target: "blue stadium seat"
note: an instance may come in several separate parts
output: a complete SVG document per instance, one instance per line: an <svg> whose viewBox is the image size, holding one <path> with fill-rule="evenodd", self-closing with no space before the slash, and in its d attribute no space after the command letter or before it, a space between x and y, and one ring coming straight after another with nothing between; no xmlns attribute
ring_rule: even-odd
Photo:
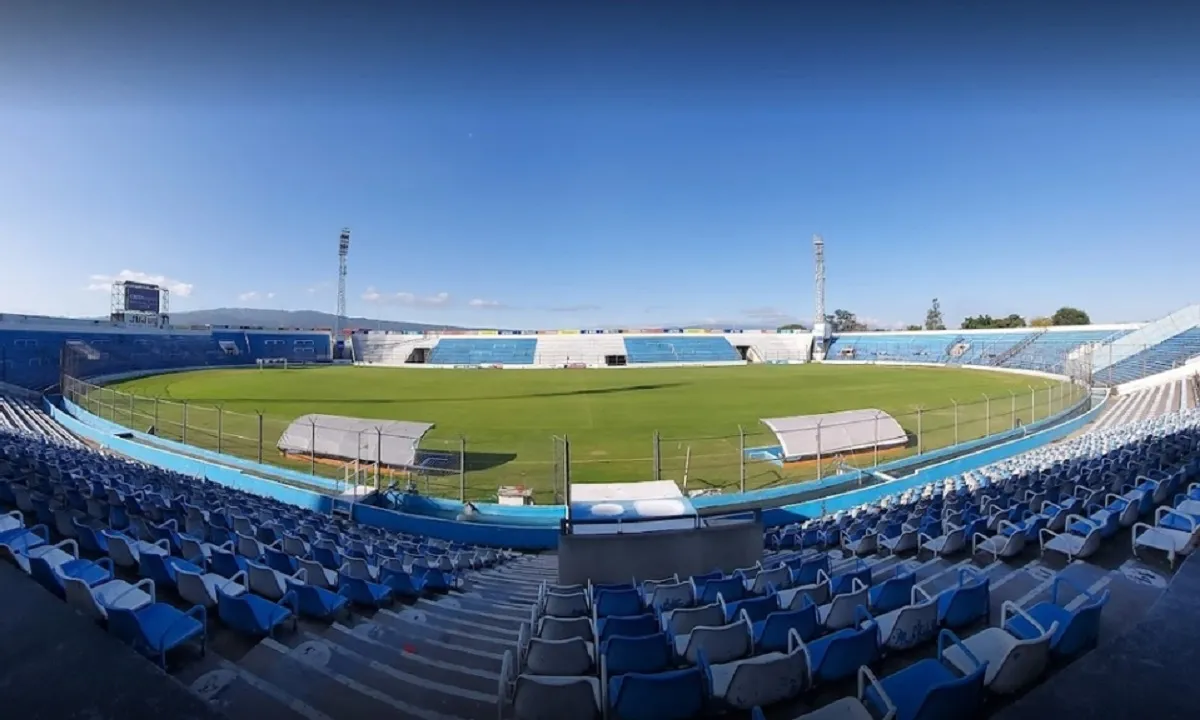
<svg viewBox="0 0 1200 720"><path fill-rule="evenodd" d="M533 365L537 342L536 338L517 338L497 336L495 339L441 338L433 349L428 360L429 364L447 365Z"/></svg>
<svg viewBox="0 0 1200 720"><path fill-rule="evenodd" d="M627 360L628 364L671 363L694 363L738 361L742 358L725 337L698 335L674 335L658 337L641 337L633 336L624 338Z"/></svg>

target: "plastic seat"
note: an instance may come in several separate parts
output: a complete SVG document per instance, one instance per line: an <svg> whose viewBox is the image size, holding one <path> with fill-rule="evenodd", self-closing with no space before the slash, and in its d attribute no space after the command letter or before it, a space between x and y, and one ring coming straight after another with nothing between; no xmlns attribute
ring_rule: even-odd
<svg viewBox="0 0 1200 720"><path fill-rule="evenodd" d="M378 608L391 603L393 599L393 592L391 588L385 585L341 574L339 584L339 594L345 596L353 603L366 606Z"/></svg>
<svg viewBox="0 0 1200 720"><path fill-rule="evenodd" d="M199 573L178 566L175 570L176 589L181 598L190 603L208 608L215 607L218 603L218 589L231 596L239 596L247 591L246 583L248 582L246 574L242 573L228 579L214 573Z"/></svg>
<svg viewBox="0 0 1200 720"><path fill-rule="evenodd" d="M709 664L702 656L700 667L707 672L712 697L722 706L729 709L746 711L760 705L770 705L797 697L811 687L811 677L808 665L808 656L803 642L793 629L790 634L787 652L770 652L725 663Z"/></svg>
<svg viewBox="0 0 1200 720"><path fill-rule="evenodd" d="M121 580L112 580L93 587L81 580L73 578L64 578L65 596L67 603L80 612L96 621L106 622L108 618L107 608L112 607L129 610L137 610L156 601L156 593L153 580L143 579L134 584Z"/></svg>
<svg viewBox="0 0 1200 720"><path fill-rule="evenodd" d="M1003 625L1004 629L1020 639L1031 640L1041 636L1042 628L1057 627L1050 644L1051 655L1067 658L1074 657L1095 646L1099 636L1101 615L1110 595L1107 589L1097 595L1075 585L1066 579L1059 577L1053 581L1051 599L1037 604L1025 611L1005 618ZM1073 610L1068 609L1065 598L1060 596L1060 590L1063 586L1070 587L1086 599ZM1027 620L1031 617L1036 623Z"/></svg>
<svg viewBox="0 0 1200 720"><path fill-rule="evenodd" d="M988 617L990 610L990 580L967 568L959 569L956 585L943 591L936 596L938 607L938 618L940 625L947 628L956 629L967 626Z"/></svg>
<svg viewBox="0 0 1200 720"><path fill-rule="evenodd" d="M609 720L688 720L698 715L703 709L708 695L706 675L698 666L686 669L655 673L630 673L608 678L604 684L607 691L608 715Z"/></svg>
<svg viewBox="0 0 1200 720"><path fill-rule="evenodd" d="M897 565L896 574L869 590L868 599L870 603L869 610L876 615L892 611L900 607L904 607L912 597L912 589L917 583L917 574L905 565Z"/></svg>
<svg viewBox="0 0 1200 720"><path fill-rule="evenodd" d="M185 644L199 639L201 654L204 654L206 643L206 615L203 607L196 606L185 612L165 603L157 602L135 609L127 609L115 607L107 607L109 630L136 650L155 658L161 668L165 669L167 653Z"/></svg>
<svg viewBox="0 0 1200 720"><path fill-rule="evenodd" d="M806 644L814 683L827 683L853 677L859 667L872 664L879 659L882 649L879 626L864 608L859 606L860 625L842 629Z"/></svg>
<svg viewBox="0 0 1200 720"><path fill-rule="evenodd" d="M943 629L938 640L938 658L920 661L877 682L869 672L859 678L859 695L862 703L878 717L893 713L894 720L941 720L945 718L974 718L982 707L985 696L984 687L987 665L974 658L950 631ZM949 648L962 649L968 671L961 675L952 670L945 655Z"/></svg>
<svg viewBox="0 0 1200 720"><path fill-rule="evenodd" d="M603 714L603 702L600 678L593 676L588 677L570 676L541 676L517 673L514 653L510 650L503 655L499 684L498 701L499 717L507 715L513 720L559 720L565 718L584 720L600 720Z"/></svg>
<svg viewBox="0 0 1200 720"><path fill-rule="evenodd" d="M798 610L782 610L771 613L764 619L751 625L756 652L788 652L790 637L794 632L804 643L820 635L823 630L819 620L818 607L805 599L805 604ZM750 621L749 616L743 616L743 620Z"/></svg>
<svg viewBox="0 0 1200 720"><path fill-rule="evenodd" d="M1011 694L1019 691L1039 679L1049 663L1051 641L1058 628L1056 623L1044 629L1038 621L1011 602L1004 602L1001 615L1006 623L1008 617L1018 615L1039 633L1027 639L1016 636L999 627L990 627L944 650L944 658L964 674L971 672L981 663L986 664L985 687L998 694Z"/></svg>
<svg viewBox="0 0 1200 720"><path fill-rule="evenodd" d="M692 664L698 663L701 653L709 662L723 663L749 656L754 652L754 642L751 624L743 619L720 626L702 626L696 627L686 634L676 635L672 638L674 651L680 660Z"/></svg>
<svg viewBox="0 0 1200 720"><path fill-rule="evenodd" d="M244 634L257 637L273 635L275 630L290 619L295 630L299 610L297 597L294 591L289 591L277 603L250 593L240 592L236 595L227 593L225 585L216 587L218 614L224 623Z"/></svg>

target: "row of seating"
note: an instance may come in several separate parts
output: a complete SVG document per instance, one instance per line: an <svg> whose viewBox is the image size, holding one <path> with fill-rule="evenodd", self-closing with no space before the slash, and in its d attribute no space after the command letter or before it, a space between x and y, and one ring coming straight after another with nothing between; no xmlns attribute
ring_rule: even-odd
<svg viewBox="0 0 1200 720"><path fill-rule="evenodd" d="M571 607L554 598L576 597L592 607L592 616L534 615L536 626L524 626L516 652L505 656L500 689L501 714L511 712L514 718L543 717L544 708L555 708L571 717L690 718L712 710L758 711L761 707L789 701L814 688L868 673L877 694L877 710L899 706L911 713L920 702L949 702L953 717L970 715L982 701L984 688L1007 695L1037 680L1052 656L1072 658L1095 644L1106 596L1072 588L1086 601L1068 604L1059 589L1070 585L1065 579L1056 580L1051 599L1026 611L1009 602L1004 605L1000 625L960 639L951 631L971 628L990 616L989 579L970 568L961 569L954 585L930 597L916 582L914 572L902 566L893 577L874 585L869 566L856 559L826 575L830 556L810 551L782 560L781 566L800 576L815 568L814 583L729 602L720 594L717 603L677 607L667 611L653 606L654 589L679 584L674 578L623 587L545 587L538 605L542 610ZM869 669L884 659L936 641L941 669L919 663L899 679L874 680ZM814 717L842 717L848 705L865 700L861 694L818 711ZM735 572L728 587L747 588L754 571ZM975 688L965 699L949 689L966 685ZM651 611L641 615L608 615L637 610ZM923 692L900 692L910 682ZM703 579L688 580L698 592Z"/></svg>
<svg viewBox="0 0 1200 720"><path fill-rule="evenodd" d="M25 399L0 395L0 430L42 437L73 445L79 445L78 440L63 428L52 420L38 407Z"/></svg>
<svg viewBox="0 0 1200 720"><path fill-rule="evenodd" d="M460 572L504 563L513 556L506 551L430 541L424 538L359 526L271 500L76 447L0 432L0 503L17 509L0 519L0 556L14 562L50 591L108 627L110 631L165 666L168 653L187 644L206 646L208 613L213 610L224 625L250 637L269 636L301 615L329 622L354 604L376 607L394 600L447 592L461 585Z"/></svg>
<svg viewBox="0 0 1200 720"><path fill-rule="evenodd" d="M1088 442L1054 452L1060 457L1033 477L1017 473L1002 484L980 483L881 514L841 517L771 534L773 545L810 545L770 566L741 569L731 574L667 579L626 586L543 588L528 631L523 630L517 653L506 661L500 696L519 718L536 716L536 707L570 707L575 715L593 716L606 711L621 717L690 717L706 708L737 708L786 701L806 689L787 679L834 680L860 673L860 694L815 713L818 718L873 706L917 712L930 703L949 702L957 712L968 715L981 700L984 687L998 693L1014 692L1039 678L1050 656L1072 657L1094 645L1107 596L1076 587L1070 604L1061 590L1071 585L1064 577L1055 581L1050 599L1028 610L1006 603L999 626L964 639L941 633L936 664L918 664L880 682L868 670L883 652L908 649L933 639L940 630L966 627L988 615L987 579L964 568L956 585L931 598L915 582L915 572L901 564L894 575L876 586L870 567L857 558L836 568L819 546L838 545L850 553L886 548L888 552L923 549L946 555L970 547L998 558L1018 555L1025 547L1013 539L1034 536L1047 549L1057 549L1071 557L1112 528L1169 498L1185 480L1197 476L1200 415L1182 416L1124 431L1121 442ZM934 539L910 525L897 535L887 529L904 520L944 523L952 529ZM1106 493L1107 483L1132 478L1123 498ZM716 586L716 603L697 603ZM1158 514L1185 522L1179 513L1163 508ZM909 547L893 541L903 533L914 539ZM863 539L881 536L885 543L868 546ZM1091 516L1073 516L1071 511L1091 508ZM1054 547L1058 538L1073 538L1063 547ZM1173 544L1194 543L1195 534ZM1047 524L1066 529L1054 534Z"/></svg>
<svg viewBox="0 0 1200 720"><path fill-rule="evenodd" d="M842 360L912 362L965 365L992 365L1061 373L1071 352L1082 345L1110 339L1116 335L1110 330L1041 331L1034 329L1023 329L1010 332L904 333L887 333L849 334L833 336L825 358L832 361Z"/></svg>
<svg viewBox="0 0 1200 720"><path fill-rule="evenodd" d="M1193 328L1179 333L1096 372L1096 380L1111 385L1116 385L1170 370L1200 356L1200 328ZM1102 358L1105 351L1102 346L1095 351Z"/></svg>
<svg viewBox="0 0 1200 720"><path fill-rule="evenodd" d="M207 331L170 331L125 329L114 325L101 330L94 323L80 322L77 329L60 322L53 327L31 329L28 325L0 326L0 382L40 390L56 384L62 371L62 357L67 356L68 372L77 377L90 377L141 370L165 370L205 366L217 367L251 365L259 358L284 358L294 362L329 361L332 351L332 336L327 332L217 330Z"/></svg>

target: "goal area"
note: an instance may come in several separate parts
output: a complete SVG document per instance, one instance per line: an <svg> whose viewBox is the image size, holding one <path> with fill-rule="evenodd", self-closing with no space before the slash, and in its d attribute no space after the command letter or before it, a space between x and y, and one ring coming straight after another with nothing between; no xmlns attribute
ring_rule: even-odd
<svg viewBox="0 0 1200 720"><path fill-rule="evenodd" d="M255 361L259 369L288 369L289 361L285 358L260 358Z"/></svg>

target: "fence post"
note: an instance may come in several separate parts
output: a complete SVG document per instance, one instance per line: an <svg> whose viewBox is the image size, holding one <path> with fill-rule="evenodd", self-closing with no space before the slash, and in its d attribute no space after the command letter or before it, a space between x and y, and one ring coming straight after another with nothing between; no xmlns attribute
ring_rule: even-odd
<svg viewBox="0 0 1200 720"><path fill-rule="evenodd" d="M1036 414L1037 407L1036 396L1036 389L1032 386L1027 386L1031 392L1031 412L1030 423L1036 423L1037 419Z"/></svg>
<svg viewBox="0 0 1200 720"><path fill-rule="evenodd" d="M315 476L316 460L316 423L315 419L311 419L310 422L311 426L310 447L310 475Z"/></svg>
<svg viewBox="0 0 1200 720"><path fill-rule="evenodd" d="M563 444L564 486L564 503L568 520L570 516L571 495L570 488L570 443L568 435L564 435L562 439Z"/></svg>
<svg viewBox="0 0 1200 720"><path fill-rule="evenodd" d="M919 405L916 410L917 416L917 447L918 455L923 454L923 431L922 427L923 421L923 408Z"/></svg>
<svg viewBox="0 0 1200 720"><path fill-rule="evenodd" d="M377 428L376 431L377 435L376 454L374 472L374 479L375 489L378 493L380 489L380 469L381 461L382 439L382 432L381 428Z"/></svg>
<svg viewBox="0 0 1200 720"><path fill-rule="evenodd" d="M1053 415L1052 400L1052 395L1053 383L1048 380L1047 384L1047 416L1048 418Z"/></svg>
<svg viewBox="0 0 1200 720"><path fill-rule="evenodd" d="M819 417L816 424L816 450L817 472L817 479L819 482L822 478L822 459L821 436L821 426L822 422Z"/></svg>
<svg viewBox="0 0 1200 720"><path fill-rule="evenodd" d="M129 425L133 428L134 422L134 406L135 396L131 393L129 396L129 419L130 417Z"/></svg>
<svg viewBox="0 0 1200 720"><path fill-rule="evenodd" d="M181 442L186 445L187 443L188 408L188 403L185 399L182 404L183 407L182 412L182 419Z"/></svg>
<svg viewBox="0 0 1200 720"><path fill-rule="evenodd" d="M985 402L985 437L991 435L990 406L990 397L984 392Z"/></svg>
<svg viewBox="0 0 1200 720"><path fill-rule="evenodd" d="M217 418L217 452L218 454L222 453L223 445L222 439L223 431L223 412L222 408L219 404L216 408Z"/></svg>
<svg viewBox="0 0 1200 720"><path fill-rule="evenodd" d="M258 434L257 443L257 459L260 464L263 462L263 416L261 412L257 412L257 430Z"/></svg>
<svg viewBox="0 0 1200 720"><path fill-rule="evenodd" d="M955 399L950 399L953 405L954 417L954 445L959 445L959 405Z"/></svg>
<svg viewBox="0 0 1200 720"><path fill-rule="evenodd" d="M1010 414L1010 430L1016 429L1016 418L1015 414L1016 410L1016 396L1015 392L1010 390L1011 405Z"/></svg>
<svg viewBox="0 0 1200 720"><path fill-rule="evenodd" d="M155 434L159 434L159 428L158 430L159 420L159 397L155 396L154 400L153 421L155 430Z"/></svg>
<svg viewBox="0 0 1200 720"><path fill-rule="evenodd" d="M740 423L738 427L739 437L739 470L740 490L741 494L746 492L746 476L745 453L746 449L745 434Z"/></svg>
<svg viewBox="0 0 1200 720"><path fill-rule="evenodd" d="M879 424L880 412L876 411L874 419L874 442L873 465L877 468L879 464Z"/></svg>
<svg viewBox="0 0 1200 720"><path fill-rule="evenodd" d="M652 479L656 481L661 480L661 437L659 431L655 429L652 439L652 460L653 464L652 473Z"/></svg>
<svg viewBox="0 0 1200 720"><path fill-rule="evenodd" d="M466 440L465 436L460 436L459 453L459 470L460 502L465 503L466 487L465 460L467 452L466 447Z"/></svg>

